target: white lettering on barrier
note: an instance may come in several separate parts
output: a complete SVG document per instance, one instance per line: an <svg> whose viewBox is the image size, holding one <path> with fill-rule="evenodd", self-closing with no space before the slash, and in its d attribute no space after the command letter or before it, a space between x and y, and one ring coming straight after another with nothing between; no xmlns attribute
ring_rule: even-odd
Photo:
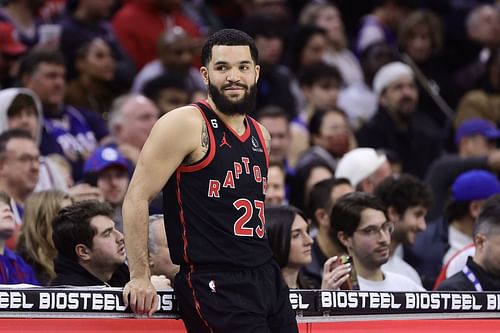
<svg viewBox="0 0 500 333"><path fill-rule="evenodd" d="M397 303L393 294L385 292L380 293L376 292L369 292L341 291L334 292L328 291L322 291L320 295L321 305L324 308L331 308L352 309L369 307L371 309L397 309L401 308L401 304Z"/></svg>
<svg viewBox="0 0 500 333"><path fill-rule="evenodd" d="M302 299L302 295L299 293L295 293L291 292L290 294L289 292L289 299L293 310L298 310L296 309L304 310L308 309L310 306L310 304L304 303Z"/></svg>
<svg viewBox="0 0 500 333"><path fill-rule="evenodd" d="M439 309L448 310L459 310L463 311L470 310L481 310L483 306L477 303L476 297L471 294L458 294L436 293L405 293L406 305L406 309L431 310L429 309L435 310Z"/></svg>

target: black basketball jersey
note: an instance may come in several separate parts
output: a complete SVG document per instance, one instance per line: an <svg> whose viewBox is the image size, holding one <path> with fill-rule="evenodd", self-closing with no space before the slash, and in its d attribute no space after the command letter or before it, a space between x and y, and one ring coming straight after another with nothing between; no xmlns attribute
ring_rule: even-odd
<svg viewBox="0 0 500 333"><path fill-rule="evenodd" d="M174 263L195 267L255 267L267 262L272 255L265 230L264 200L267 180L268 157L264 139L259 125L249 116L245 117L246 129L242 135L227 127L206 102L199 102L195 104L205 119L209 136L209 150L202 160L192 165L180 166L169 180L163 190L165 221L171 258Z"/></svg>

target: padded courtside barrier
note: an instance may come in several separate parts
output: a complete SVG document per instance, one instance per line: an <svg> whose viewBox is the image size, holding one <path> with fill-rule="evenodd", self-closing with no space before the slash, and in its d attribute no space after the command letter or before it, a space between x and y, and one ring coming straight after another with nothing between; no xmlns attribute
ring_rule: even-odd
<svg viewBox="0 0 500 333"><path fill-rule="evenodd" d="M371 292L349 291L307 290L292 290L290 294L290 301L297 314L301 333L340 332L451 332L500 332L500 292L479 293L475 292ZM0 288L0 333L9 332L69 332L73 333L88 332L185 332L182 321L178 319L177 304L172 290L159 291L159 309L151 319L135 316L123 304L121 296L122 289L116 288L28 288L24 285L20 287Z"/></svg>

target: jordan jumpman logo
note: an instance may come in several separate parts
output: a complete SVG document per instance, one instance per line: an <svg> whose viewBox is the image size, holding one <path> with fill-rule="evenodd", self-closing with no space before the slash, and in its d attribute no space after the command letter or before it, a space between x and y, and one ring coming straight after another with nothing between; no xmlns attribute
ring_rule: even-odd
<svg viewBox="0 0 500 333"><path fill-rule="evenodd" d="M232 148L231 146L227 141L226 137L226 133L224 132L223 131L222 141L221 139L221 144L218 146L221 147L224 145L226 145L230 148Z"/></svg>

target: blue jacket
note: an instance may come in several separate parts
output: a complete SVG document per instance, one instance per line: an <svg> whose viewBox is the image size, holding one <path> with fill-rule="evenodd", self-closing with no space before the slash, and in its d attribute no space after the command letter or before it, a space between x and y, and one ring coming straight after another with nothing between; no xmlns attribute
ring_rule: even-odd
<svg viewBox="0 0 500 333"><path fill-rule="evenodd" d="M33 271L31 267L19 256L7 248L4 249L4 254L0 256L0 284L11 284L26 283L36 285L40 285L39 281L37 280Z"/></svg>

